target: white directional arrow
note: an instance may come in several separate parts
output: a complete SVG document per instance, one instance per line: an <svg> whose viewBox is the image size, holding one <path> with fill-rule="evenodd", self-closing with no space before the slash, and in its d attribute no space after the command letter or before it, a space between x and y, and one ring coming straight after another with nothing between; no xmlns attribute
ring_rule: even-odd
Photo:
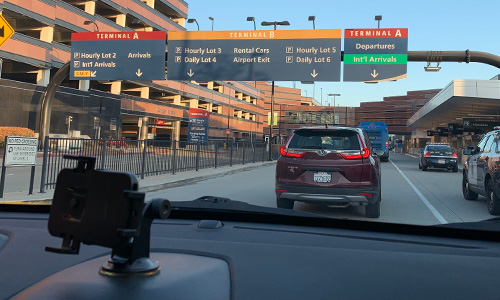
<svg viewBox="0 0 500 300"><path fill-rule="evenodd" d="M379 75L376 71L375 68L371 74L372 77L375 78Z"/></svg>
<svg viewBox="0 0 500 300"><path fill-rule="evenodd" d="M315 69L313 69L313 73L310 73L313 78L314 78L319 74L317 73L316 73Z"/></svg>
<svg viewBox="0 0 500 300"><path fill-rule="evenodd" d="M186 74L190 77L191 77L195 74L194 73L191 68L190 71Z"/></svg>
<svg viewBox="0 0 500 300"><path fill-rule="evenodd" d="M96 77L96 71L92 71L91 73L91 77Z"/></svg>
<svg viewBox="0 0 500 300"><path fill-rule="evenodd" d="M138 71L136 73L137 76L139 77L143 74L139 68Z"/></svg>

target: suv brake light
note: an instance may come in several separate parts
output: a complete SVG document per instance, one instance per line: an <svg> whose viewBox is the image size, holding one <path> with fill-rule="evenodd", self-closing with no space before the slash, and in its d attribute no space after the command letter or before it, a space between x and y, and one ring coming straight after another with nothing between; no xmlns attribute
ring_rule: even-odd
<svg viewBox="0 0 500 300"><path fill-rule="evenodd" d="M454 151L453 156L454 158L458 158L458 156Z"/></svg>
<svg viewBox="0 0 500 300"><path fill-rule="evenodd" d="M370 155L370 150L367 148L363 148L361 152L359 153L352 154L344 153L340 153L341 156L345 159L365 159L369 157Z"/></svg>
<svg viewBox="0 0 500 300"><path fill-rule="evenodd" d="M430 157L430 152L426 152L424 155L424 157Z"/></svg>
<svg viewBox="0 0 500 300"><path fill-rule="evenodd" d="M282 146L281 148L280 146L280 154L285 157L292 157L296 158L301 157L304 153L305 152L300 153L288 152L286 146Z"/></svg>

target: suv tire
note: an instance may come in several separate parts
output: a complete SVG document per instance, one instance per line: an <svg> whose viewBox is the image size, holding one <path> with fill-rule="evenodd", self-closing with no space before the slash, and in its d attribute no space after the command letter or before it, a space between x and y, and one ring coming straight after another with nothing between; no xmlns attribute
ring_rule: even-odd
<svg viewBox="0 0 500 300"><path fill-rule="evenodd" d="M294 205L294 201L292 200L281 198L277 197L277 208L292 209L293 209Z"/></svg>
<svg viewBox="0 0 500 300"><path fill-rule="evenodd" d="M462 183L462 187L463 195L466 200L477 200L478 196L478 194L474 192L469 188L467 176L464 171L463 176Z"/></svg>
<svg viewBox="0 0 500 300"><path fill-rule="evenodd" d="M456 173L457 171L458 173L458 166L454 166L456 167L453 167L452 171Z"/></svg>
<svg viewBox="0 0 500 300"><path fill-rule="evenodd" d="M493 187L493 181L491 178L488 182L487 187L487 198L488 210L491 215L500 215L500 198L498 198L495 194Z"/></svg>
<svg viewBox="0 0 500 300"><path fill-rule="evenodd" d="M367 204L369 205L365 206L365 213L366 217L371 218L379 218L380 216L380 208L381 194L377 202L372 204Z"/></svg>
<svg viewBox="0 0 500 300"><path fill-rule="evenodd" d="M423 166L422 164L422 171L426 171L427 170L427 166Z"/></svg>

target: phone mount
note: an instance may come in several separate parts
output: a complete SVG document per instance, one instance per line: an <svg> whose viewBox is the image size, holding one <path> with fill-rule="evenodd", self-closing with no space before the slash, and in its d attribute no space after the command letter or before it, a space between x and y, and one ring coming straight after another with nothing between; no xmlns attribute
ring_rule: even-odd
<svg viewBox="0 0 500 300"><path fill-rule="evenodd" d="M92 157L65 155L66 159L77 160L77 166L73 169L62 169L58 175L53 199L49 217L48 228L50 235L63 238L62 247L45 247L46 251L64 254L79 254L80 244L97 245L112 249L111 259L98 271L103 275L116 276L139 275L148 276L157 274L160 269L158 263L150 260L150 229L154 219L165 219L169 216L171 209L169 200L163 199L156 199L144 204L145 193L138 191L138 179L134 174L125 172L115 172L103 170L95 170L96 157Z"/></svg>

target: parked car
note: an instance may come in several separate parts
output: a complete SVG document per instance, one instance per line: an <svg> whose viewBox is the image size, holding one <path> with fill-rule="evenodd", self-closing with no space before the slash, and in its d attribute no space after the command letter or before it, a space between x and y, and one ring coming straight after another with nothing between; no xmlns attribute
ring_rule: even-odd
<svg viewBox="0 0 500 300"><path fill-rule="evenodd" d="M448 144L438 143L432 143L426 145L424 149L420 152L419 163L419 169L422 169L422 171L426 171L429 167L438 168L445 168L454 172L458 172L458 157L456 153L452 147Z"/></svg>
<svg viewBox="0 0 500 300"><path fill-rule="evenodd" d="M495 130L487 133L475 148L471 143L464 151L464 155L470 155L464 165L462 185L463 196L467 200L476 200L479 195L485 196L487 200L488 211L493 215L500 215L500 150L498 146L498 142L500 130Z"/></svg>
<svg viewBox="0 0 500 300"><path fill-rule="evenodd" d="M380 217L381 185L380 162L379 156L384 154L383 150L377 150L378 153L374 153L367 135L360 128L322 126L302 128L294 132L283 147L281 147L276 169L276 183L277 207L292 209L295 202L320 203L329 205L346 207L350 205L364 205L366 217L375 218Z"/></svg>

